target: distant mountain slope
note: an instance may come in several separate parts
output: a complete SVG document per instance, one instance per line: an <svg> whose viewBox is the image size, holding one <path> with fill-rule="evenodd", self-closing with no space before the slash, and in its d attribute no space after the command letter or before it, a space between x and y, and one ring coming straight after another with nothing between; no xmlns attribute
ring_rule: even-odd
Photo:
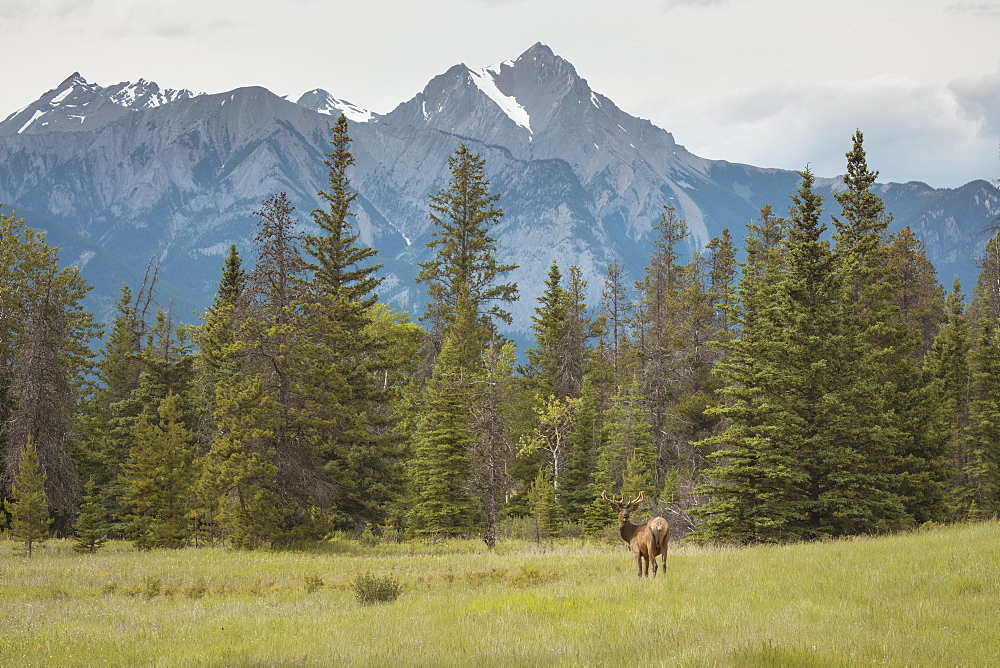
<svg viewBox="0 0 1000 668"><path fill-rule="evenodd" d="M305 94L295 104L255 86L213 95L163 90L146 81L103 88L74 75L0 124L0 202L50 233L50 240L63 248L63 261L79 261L95 287L96 304L108 308L116 299L122 281L136 282L151 260L161 264L160 302L172 300L181 317L210 303L224 253L235 242L248 257L260 201L274 192L287 191L305 228L326 179L324 163L334 114L348 114L356 164L350 176L359 196L354 205L362 241L378 249L387 274L382 296L419 315L425 300L414 280L419 262L429 258L427 196L448 184L447 159L462 141L484 156L493 188L506 215L496 234L501 260L516 262L522 302L514 311L516 336L525 334L550 262L580 266L596 304L608 262L620 262L634 279L640 277L649 252L649 234L664 205L676 206L692 230L692 250L729 227L737 240L765 202L782 214L799 179L794 172L701 159L676 142L669 132L630 115L591 88L572 65L539 43L517 58L479 71L459 64L431 80L422 92L385 115L374 115L318 89ZM1000 213L1000 198L991 184L980 180L954 190L936 189L917 183L878 186L895 218L894 229L909 224L924 242L946 285L956 273L969 288L976 274L974 257L988 238L983 232ZM828 195L841 185L838 179L821 179L818 186ZM826 211L838 209L830 198Z"/></svg>

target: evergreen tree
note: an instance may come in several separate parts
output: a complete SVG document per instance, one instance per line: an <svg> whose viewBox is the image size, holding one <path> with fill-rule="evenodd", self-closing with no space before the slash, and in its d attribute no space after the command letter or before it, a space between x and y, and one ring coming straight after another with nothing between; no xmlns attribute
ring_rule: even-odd
<svg viewBox="0 0 1000 668"><path fill-rule="evenodd" d="M75 540L73 548L76 552L87 553L93 553L103 547L110 529L103 506L101 505L99 492L94 481L90 479L85 485L79 514L74 525L73 533Z"/></svg>
<svg viewBox="0 0 1000 668"><path fill-rule="evenodd" d="M986 320L981 325L971 357L972 373L971 377L969 415L969 427L964 435L962 468L958 472L958 484L954 494L954 502L958 509L959 514L973 520L986 519L1000 514L1000 336L995 321Z"/></svg>
<svg viewBox="0 0 1000 668"><path fill-rule="evenodd" d="M563 361L560 356L566 325L566 293L561 283L562 275L557 263L552 263L545 284L545 290L539 298L532 320L531 328L534 334L535 346L525 351L529 365L523 373L539 397L555 396L560 397L569 396L559 381Z"/></svg>
<svg viewBox="0 0 1000 668"><path fill-rule="evenodd" d="M561 518L560 509L556 497L556 492L551 474L547 468L542 468L533 482L528 493L535 530L536 541L558 536L560 532L560 522Z"/></svg>
<svg viewBox="0 0 1000 668"><path fill-rule="evenodd" d="M632 305L621 265L612 264L608 266L602 293L602 310L607 322L606 329L607 341L603 348L610 362L614 385L621 384L625 371L624 354L627 342L628 323L632 318Z"/></svg>
<svg viewBox="0 0 1000 668"><path fill-rule="evenodd" d="M452 178L449 186L430 197L430 216L435 226L434 237L428 246L435 249L434 260L422 264L417 281L425 283L431 300L424 317L430 320L433 328L426 346L432 369L414 439L414 455L410 462L409 480L414 499L409 516L417 533L456 535L471 532L485 507L487 528L483 533L487 543L491 543L491 510L495 493L493 485L479 486L480 498L473 498L476 472L483 470L482 463L473 461L480 440L471 432L473 416L491 412L489 396L475 389L488 375L484 365L489 347L499 343L495 320L510 321L510 315L502 306L517 299L517 284L499 282L504 274L517 267L498 263L495 256L495 242L489 228L498 223L504 212L493 205L500 197L489 192L489 182L485 177L485 161L462 144L449 161ZM500 442L491 435L487 435L485 443Z"/></svg>
<svg viewBox="0 0 1000 668"><path fill-rule="evenodd" d="M90 391L89 375L92 370L91 340L99 333L92 315L83 309L82 302L90 288L81 277L77 267L60 268L57 250L46 243L44 234L34 231L12 213L0 215L0 307L0 458L3 462L3 490L9 491L19 462L20 450L28 438L32 439L46 476L46 491L57 530L67 529L75 512L78 483L73 456L76 449L77 402Z"/></svg>
<svg viewBox="0 0 1000 668"><path fill-rule="evenodd" d="M321 231L321 235L306 234L303 248L314 260L306 265L313 273L313 282L319 289L338 296L346 304L356 305L359 312L363 312L377 302L376 290L382 279L375 275L382 265L368 265L369 261L378 251L358 244L359 234L353 230L348 219L354 215L350 208L358 193L351 191L347 171L355 161L349 149L350 142L347 119L342 113L333 127L332 150L324 161L327 168L329 189L317 193L327 204L327 209L317 209L312 212L313 221Z"/></svg>
<svg viewBox="0 0 1000 668"><path fill-rule="evenodd" d="M973 337L968 320L960 283L956 276L953 288L947 299L947 317L937 336L925 362L928 372L933 380L930 389L939 412L937 421L933 424L948 459L948 473L947 492L950 499L948 514L953 519L966 519L969 507L962 503L962 497L966 496L963 472L969 463L967 448L971 417L973 366L972 367Z"/></svg>
<svg viewBox="0 0 1000 668"><path fill-rule="evenodd" d="M914 320L914 299L923 285L905 286L901 284L906 265L895 264L901 250L913 258L908 264L912 267L920 261L916 251L890 246L887 237L889 216L880 197L872 191L877 175L867 167L862 132L856 131L844 179L846 189L835 196L842 208L842 218L835 218L835 251L839 273L844 280L847 336L859 342L858 355L855 361L855 393L866 398L867 406L858 408L868 414L864 420L878 429L870 442L860 444L875 466L882 467L891 492L902 502L904 522L918 520L932 513L932 508L940 502L940 452L928 441L926 428L930 407L921 400L925 394L924 379L918 368L918 353L925 324ZM901 314L899 304L908 304L908 313Z"/></svg>
<svg viewBox="0 0 1000 668"><path fill-rule="evenodd" d="M499 282L504 274L516 269L516 265L499 263L496 258L496 243L489 231L501 221L504 211L494 206L501 196L489 192L489 183L485 175L485 160L462 144L449 159L451 180L448 186L430 197L430 217L434 225L433 239L427 245L436 251L430 262L421 263L417 281L425 283L431 300L425 318L430 319L433 331L455 322L459 295L468 300L492 336L496 332L494 319L510 324L510 314L502 306L517 300L517 284Z"/></svg>
<svg viewBox="0 0 1000 668"><path fill-rule="evenodd" d="M904 227L889 238L886 262L896 276L895 281L897 288L892 297L892 304L897 310L895 318L909 329L918 333L919 343L913 354L917 360L923 359L930 347L944 318L945 293L937 279L935 268L927 258L921 241L916 238L909 227Z"/></svg>
<svg viewBox="0 0 1000 668"><path fill-rule="evenodd" d="M205 462L201 494L227 540L240 547L283 546L318 537L330 528L336 489L329 472L324 469L329 454L324 436L331 432L331 415L313 383L317 368L307 360L315 358L316 339L303 335L303 317L320 313L302 307L312 302L303 301L305 264L299 252L292 207L283 193L266 199L260 212L256 242L257 264L247 277L245 296L234 313L236 325L231 343L224 348L224 361L230 371L216 380L216 433ZM329 384L339 384L341 379L330 373ZM326 318L317 327L335 324ZM338 385L335 397L342 396Z"/></svg>
<svg viewBox="0 0 1000 668"><path fill-rule="evenodd" d="M155 421L149 409L144 410L135 426L135 443L125 470L125 492L123 502L128 509L126 534L140 550L155 547L182 547L191 533L187 516L193 507L195 473L195 454L192 447L192 433L184 426L179 398L169 392L158 407L159 419Z"/></svg>
<svg viewBox="0 0 1000 668"><path fill-rule="evenodd" d="M597 462L598 452L605 450L604 407L605 400L597 363L592 363L587 375L575 410L572 427L567 437L568 449L559 500L565 517L573 521L582 521L587 506L594 500L595 495L592 488L594 472ZM599 491L595 494L599 499Z"/></svg>
<svg viewBox="0 0 1000 668"><path fill-rule="evenodd" d="M473 488L482 504L484 542L491 548L495 546L501 504L507 491L512 487L512 477L509 472L514 456L512 429L512 415L516 392L513 371L516 353L514 346L510 341L502 344L493 343L488 346L483 356L483 378L472 387L472 433L473 437L472 454Z"/></svg>
<svg viewBox="0 0 1000 668"><path fill-rule="evenodd" d="M361 244L348 219L354 215L350 208L357 195L351 191L347 171L355 160L350 152L346 118L341 114L333 129L332 151L325 162L329 172L328 189L319 193L328 206L311 214L322 235L306 235L304 245L311 277L304 284L298 332L303 339L303 393L324 399L310 407L310 411L321 418L324 469L336 491L336 510L339 521L359 531L369 524L384 522L390 502L395 499L400 480L399 440L394 431L385 376L391 371L384 363L391 357L384 349L389 341L375 336L379 331L372 328L372 310L378 298L374 291L382 281L375 273L382 266L369 264L376 251Z"/></svg>
<svg viewBox="0 0 1000 668"><path fill-rule="evenodd" d="M851 314L843 299L852 282L840 273L829 243L822 239L821 199L812 189L813 175L806 169L798 192L793 196L788 239L787 267L770 280L758 281L751 270L742 298L753 304L760 288L772 289L773 298L763 303L764 314L751 314L748 329L730 351L730 358L721 368L729 384L725 392L732 403L719 411L731 422L724 434L709 440L721 446L715 457L723 462L708 473L716 482L702 489L714 499L700 510L707 517L703 533L708 538L747 541L777 541L849 534L898 527L904 513L901 501L891 488L890 472L884 466L888 453L880 444L888 435L883 424L869 412L872 398L863 360L866 342L851 328Z"/></svg>
<svg viewBox="0 0 1000 668"><path fill-rule="evenodd" d="M712 481L699 490L712 499L694 512L703 518L699 537L729 542L747 542L791 540L796 536L784 526L792 522L790 506L784 502L783 493L797 478L794 456L780 450L769 432L777 406L770 400L776 378L773 370L782 364L778 339L781 333L781 325L772 312L780 306L778 284L786 265L787 223L774 216L770 207L763 207L758 223L749 225L745 247L746 255L730 317L736 328L735 335L723 344L727 354L716 367L716 374L725 382L720 392L726 403L713 411L730 423L721 434L707 439L702 447L715 450L707 456L715 465L705 473Z"/></svg>
<svg viewBox="0 0 1000 668"><path fill-rule="evenodd" d="M30 437L19 450L18 469L14 477L12 491L12 501L7 504L7 510L11 516L11 533L14 539L24 543L30 558L35 543L42 543L47 537L51 522L45 488L46 476Z"/></svg>
<svg viewBox="0 0 1000 668"><path fill-rule="evenodd" d="M483 329L478 323L471 305L460 299L458 306L458 318L448 331L432 377L427 386L423 414L414 437L414 455L410 463L411 486L415 496L410 515L411 524L417 534L455 536L473 534L477 517L475 501L470 490L473 467L471 455L474 438L472 431L473 387L482 377L482 370L475 355L482 350Z"/></svg>

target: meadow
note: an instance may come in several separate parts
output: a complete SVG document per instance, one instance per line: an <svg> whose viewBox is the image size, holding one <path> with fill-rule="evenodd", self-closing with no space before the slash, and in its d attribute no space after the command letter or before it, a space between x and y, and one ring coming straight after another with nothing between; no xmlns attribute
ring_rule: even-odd
<svg viewBox="0 0 1000 668"><path fill-rule="evenodd" d="M29 560L12 541L0 541L0 663L5 666L344 664L377 665L639 665L832 666L852 664L983 666L1000 664L1000 523L991 522L948 527L933 527L895 536L743 548L679 545L670 551L666 577L639 580L622 543L571 541L542 544L506 540L490 551L479 541L416 542L370 546L340 538L308 551L273 552L202 548L138 552L127 543L111 543L95 554L75 554L70 541L48 540ZM362 606L355 598L351 582L363 574L392 575L404 589L395 602Z"/></svg>

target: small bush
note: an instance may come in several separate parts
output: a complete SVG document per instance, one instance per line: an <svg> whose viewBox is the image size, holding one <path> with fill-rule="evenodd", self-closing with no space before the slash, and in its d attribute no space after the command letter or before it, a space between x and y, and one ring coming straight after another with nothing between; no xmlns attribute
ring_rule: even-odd
<svg viewBox="0 0 1000 668"><path fill-rule="evenodd" d="M313 593L324 586L324 581L320 576L313 574L306 574L304 577L304 585L307 593Z"/></svg>
<svg viewBox="0 0 1000 668"><path fill-rule="evenodd" d="M397 599L402 591L402 587L396 578L390 575L382 577L370 574L365 574L356 577L352 582L352 586L356 598L361 605L369 605L377 603L391 602Z"/></svg>
<svg viewBox="0 0 1000 668"><path fill-rule="evenodd" d="M360 536L360 542L367 547L373 547L381 543L381 538L375 533L371 524L367 524Z"/></svg>
<svg viewBox="0 0 1000 668"><path fill-rule="evenodd" d="M185 588L184 593L190 598L199 599L205 596L208 591L207 583L204 577L200 577L196 582Z"/></svg>
<svg viewBox="0 0 1000 668"><path fill-rule="evenodd" d="M145 579L145 586L142 592L146 598L154 598L162 593L162 582L160 578L152 576L147 576Z"/></svg>

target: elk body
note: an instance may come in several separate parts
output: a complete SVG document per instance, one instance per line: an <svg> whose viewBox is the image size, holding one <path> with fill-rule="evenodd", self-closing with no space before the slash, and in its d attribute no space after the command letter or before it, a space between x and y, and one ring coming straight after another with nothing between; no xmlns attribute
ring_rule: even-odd
<svg viewBox="0 0 1000 668"><path fill-rule="evenodd" d="M655 577L658 568L656 557L661 556L662 564L665 572L669 537L669 524L663 517L653 518L644 523L636 525L629 521L629 514L635 511L644 498L642 491L636 498L626 504L623 496L621 500L607 497L606 492L602 492L602 498L618 513L618 524L621 537L629 546L635 557L639 577L649 575L649 562L652 561L653 576Z"/></svg>

